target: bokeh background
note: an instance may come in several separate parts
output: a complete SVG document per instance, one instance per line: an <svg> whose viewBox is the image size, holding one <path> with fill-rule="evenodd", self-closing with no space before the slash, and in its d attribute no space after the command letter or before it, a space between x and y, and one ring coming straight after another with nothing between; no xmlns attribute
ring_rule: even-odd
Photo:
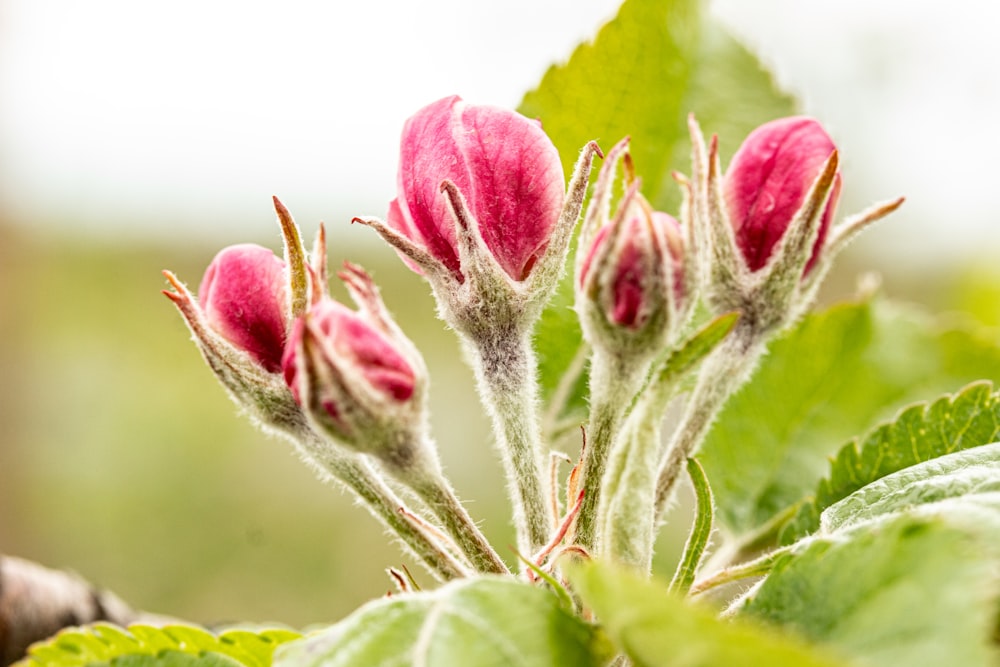
<svg viewBox="0 0 1000 667"><path fill-rule="evenodd" d="M448 472L471 510L497 545L511 542L499 465L453 337L435 318L426 287L368 230L347 223L354 214L382 214L393 195L399 127L416 108L453 92L473 101L515 106L551 63L563 60L617 10L616 0L512 0L492 4L449 1L345 3L178 0L168 5L111 0L0 0L0 551L78 572L138 606L202 622L282 621L295 626L334 620L389 587L383 569L402 560L374 523L337 490L320 484L284 442L259 435L236 411L201 362L179 317L158 291L165 286L159 269L170 268L194 286L220 246L248 240L280 248L269 196L280 195L309 236L320 219L329 225L332 266L349 257L372 270L392 311L425 354L433 377L433 423ZM827 125L843 152L845 181L844 212L903 193L909 199L904 209L850 248L823 299L850 294L857 274L877 269L889 294L998 324L1000 234L996 158L1000 144L999 10L984 1L954 0L943 13L938 3L908 0L817 2L716 0L711 11L773 68L780 83ZM684 520L664 542L667 565Z"/></svg>

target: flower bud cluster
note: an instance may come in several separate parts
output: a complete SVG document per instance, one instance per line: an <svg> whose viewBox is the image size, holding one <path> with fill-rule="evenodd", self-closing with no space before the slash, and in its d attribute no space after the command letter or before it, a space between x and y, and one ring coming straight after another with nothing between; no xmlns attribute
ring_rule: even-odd
<svg viewBox="0 0 1000 667"><path fill-rule="evenodd" d="M413 459L417 453L400 449L414 446L424 425L424 398L428 375L419 353L390 317L370 277L359 267L348 263L339 275L358 307L357 312L331 299L318 277L326 275L324 241L321 232L311 264L282 260L266 248L252 244L232 245L219 252L206 270L196 299L170 275L176 291L166 293L177 303L210 364L241 406L249 409L263 424L299 434L312 425L339 443L396 461ZM286 256L304 258L297 230L284 205L274 200L285 234ZM292 300L297 291L308 299L296 309ZM247 396L244 385L259 386L256 398ZM304 415L291 405L306 406Z"/></svg>
<svg viewBox="0 0 1000 667"><path fill-rule="evenodd" d="M396 198L389 203L387 219L354 218L377 231L433 289L440 314L465 343L503 456L521 553L543 561L568 534L583 553L602 553L601 535L617 535L611 548L645 563L659 511L687 457L693 454L724 401L752 369L770 334L788 325L808 307L834 257L861 228L894 210L902 200L879 205L835 227L832 223L842 183L835 143L815 120L796 116L767 123L750 134L723 173L715 136L707 145L692 116L692 177L677 176L685 197L678 221L643 198L626 137L610 150L598 176L580 233L574 273L575 307L591 356L589 445L572 477L570 510L563 517L544 468L550 453L541 433L531 330L559 283L573 232L582 210L594 156L605 157L593 141L584 146L567 185L558 151L538 122L511 111L447 97L418 110L403 126ZM428 373L420 353L391 318L369 274L349 262L339 274L357 309L340 304L328 295L325 242L322 226L310 256L288 211L274 199L285 247L283 258L251 243L224 248L210 264L195 298L173 274L166 274L174 289L165 293L178 307L211 369L237 402L263 425L290 435L314 462L338 476L444 578L469 571L505 573L509 570L475 526L441 474L427 424ZM705 362L666 456L658 433L666 405L691 364ZM372 460L412 493L444 528L435 528L367 476ZM714 315L730 314L723 334L717 323L691 335L689 324L700 302ZM628 530L609 530L602 517L624 517ZM620 170L625 174L620 196L614 185Z"/></svg>

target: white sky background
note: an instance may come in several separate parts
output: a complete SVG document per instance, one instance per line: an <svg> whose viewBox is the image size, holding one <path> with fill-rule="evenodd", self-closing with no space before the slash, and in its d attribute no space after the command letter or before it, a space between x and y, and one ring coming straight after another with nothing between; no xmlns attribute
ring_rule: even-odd
<svg viewBox="0 0 1000 667"><path fill-rule="evenodd" d="M127 0L0 0L0 220L36 227L67 225L94 235L166 238L174 234L201 234L223 243L265 237L274 231L269 195L279 194L308 233L321 218L331 226L334 238L375 238L345 227L352 214L383 214L394 189L399 132L404 119L424 104L454 92L471 101L514 106L552 62L563 59L617 10L618 0L506 0L492 4L453 0L347 2L196 0L156 3ZM845 164L845 208L900 194L909 196L905 210L871 234L868 242L916 265L991 247L1000 257L1000 189L995 156L1000 150L1000 5L984 0L953 0L946 6L922 0L716 0L714 12L773 67L784 85L803 97L805 110L821 119L838 141Z"/></svg>

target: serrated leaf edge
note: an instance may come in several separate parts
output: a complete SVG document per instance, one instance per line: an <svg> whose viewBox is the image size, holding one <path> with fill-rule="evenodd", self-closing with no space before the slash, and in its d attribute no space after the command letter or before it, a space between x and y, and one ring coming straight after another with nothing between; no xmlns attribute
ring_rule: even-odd
<svg viewBox="0 0 1000 667"><path fill-rule="evenodd" d="M238 628L215 634L194 625L174 624L159 627L136 623L125 628L107 623L100 622L89 626L65 628L51 638L31 645L27 656L13 667L82 667L95 662L106 662L120 657L138 655L158 656L165 651L177 651L191 655L220 654L231 658L248 667L269 667L274 650L281 644L301 637L300 633L291 630L274 628L256 632Z"/></svg>
<svg viewBox="0 0 1000 667"><path fill-rule="evenodd" d="M865 433L852 439L838 449L836 453L828 458L829 465L828 474L817 483L816 492L802 499L800 510L789 520L781 534L780 543L788 544L817 529L822 511L864 486L892 473L887 473L876 478L867 480L852 479L858 484L852 491L837 497L833 489L833 479L838 468L853 472L857 469L868 443L883 441L878 436L895 428L909 416L914 416L925 422L932 411L943 407L953 407L957 402L968 399L972 394L984 394L984 409L1000 401L1000 396L991 380L981 380L970 383L953 393L944 394L936 399L916 402L900 408L893 417L872 428ZM918 456L915 465L926 461ZM992 440L979 445L991 444ZM947 453L969 448L961 448ZM805 525L808 520L808 531Z"/></svg>

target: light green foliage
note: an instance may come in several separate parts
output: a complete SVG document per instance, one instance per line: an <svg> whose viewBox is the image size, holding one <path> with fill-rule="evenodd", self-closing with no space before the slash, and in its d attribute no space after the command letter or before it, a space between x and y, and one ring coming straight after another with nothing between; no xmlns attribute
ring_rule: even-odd
<svg viewBox="0 0 1000 667"><path fill-rule="evenodd" d="M282 648L275 660L276 667L330 667L362 665L398 666L423 665L438 667L494 666L553 667L568 665L583 667L604 665L609 656L608 647L595 630L562 606L558 598L545 590L507 579L482 578L454 582L434 592L407 594L371 602L335 626Z"/></svg>
<svg viewBox="0 0 1000 667"><path fill-rule="evenodd" d="M1000 444L989 444L935 458L903 469L868 484L824 510L820 518L821 532L825 534L872 522L877 522L902 513L915 513L945 516L993 537L1000 537ZM950 408L961 399L946 403ZM995 403L997 398L994 393L988 397ZM929 411L943 402L939 400ZM926 440L913 441L923 444ZM978 384L975 389L984 388Z"/></svg>
<svg viewBox="0 0 1000 667"><path fill-rule="evenodd" d="M719 316L706 324L682 344L679 349L670 352L661 364L654 364L654 373L651 385L666 393L675 389L675 384L692 368L718 347L734 328L739 318L738 313L728 313Z"/></svg>
<svg viewBox="0 0 1000 667"><path fill-rule="evenodd" d="M895 472L957 451L990 443L1000 439L1000 398L993 391L992 385L984 382L971 385L955 396L946 396L930 404L917 404L901 412L894 421L881 426L862 440L855 440L842 447L830 467L829 475L819 483L814 499L801 507L797 515L782 532L782 542L788 543L818 528L820 512L834 503L868 484ZM874 496L867 492L861 496L868 502L873 502ZM871 489L889 491L884 484ZM934 462L930 470L940 466L941 462Z"/></svg>
<svg viewBox="0 0 1000 667"><path fill-rule="evenodd" d="M720 133L722 155L730 155L750 130L764 122L794 112L791 98L777 91L772 80L753 56L704 16L702 3L692 0L626 0L615 19L603 27L593 42L579 46L566 64L551 67L537 88L525 95L519 110L529 117L539 118L560 152L568 174L582 146L595 138L605 150L626 135L631 137L630 149L643 184L642 192L656 208L677 214L681 197L671 175L675 170L689 172L690 146L686 121L689 112L696 113L706 131ZM581 338L572 305L572 285L568 277L543 317L537 336L544 391L551 391L571 361ZM582 406L584 384L581 383L571 405Z"/></svg>
<svg viewBox="0 0 1000 667"><path fill-rule="evenodd" d="M683 595L687 593L693 582L712 533L714 521L714 502L708 480L699 462L695 459L689 459L687 468L696 499L695 518L680 561L670 585L670 590Z"/></svg>
<svg viewBox="0 0 1000 667"><path fill-rule="evenodd" d="M19 667L103 667L112 665L119 667L269 667L275 647L283 643L299 638L300 634L287 630L268 630L257 632L242 630L232 630L216 635L194 626L172 625L159 628L143 625L133 625L126 630L110 624L99 623L90 627L64 630L46 642L32 647L28 657L19 663Z"/></svg>
<svg viewBox="0 0 1000 667"><path fill-rule="evenodd" d="M884 667L935 667L941 665L983 666L996 664L997 655L990 641L996 609L996 586L983 548L966 532L931 517L900 516L873 529L811 541L800 554L781 559L766 580L743 605L741 614L779 624L815 641L828 644L846 654L862 659L862 664Z"/></svg>
<svg viewBox="0 0 1000 667"><path fill-rule="evenodd" d="M774 342L751 381L733 396L710 433L699 456L712 483L721 521L737 533L751 530L812 492L828 466L826 458L839 446L913 401L955 390L977 379L1000 380L1000 346L986 332L969 326L939 322L914 309L878 300L837 305L823 312L807 316L797 327ZM902 466L920 462L912 459ZM937 454L950 452L943 447Z"/></svg>
<svg viewBox="0 0 1000 667"><path fill-rule="evenodd" d="M831 667L844 664L803 643L752 623L719 620L711 610L694 606L667 592L666 586L624 570L614 569L606 564L592 563L571 570L570 577L581 598L600 618L604 629L619 649L631 658L636 667L717 667L721 665L766 665L770 667Z"/></svg>

